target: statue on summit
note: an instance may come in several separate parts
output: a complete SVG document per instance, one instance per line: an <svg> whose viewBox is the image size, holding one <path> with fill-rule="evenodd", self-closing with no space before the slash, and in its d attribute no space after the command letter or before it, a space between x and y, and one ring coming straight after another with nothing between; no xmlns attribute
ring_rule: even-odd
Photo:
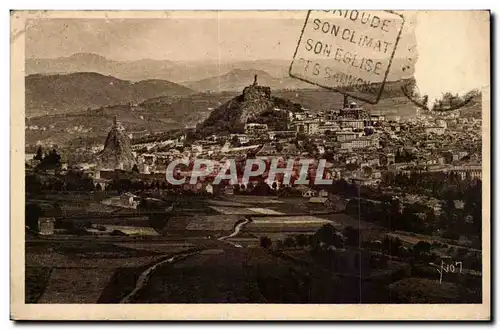
<svg viewBox="0 0 500 330"><path fill-rule="evenodd" d="M254 79L253 84L246 86L243 90L243 96L244 100L246 100L255 99L260 97L269 98L271 93L270 87L258 85L258 75L254 73Z"/></svg>

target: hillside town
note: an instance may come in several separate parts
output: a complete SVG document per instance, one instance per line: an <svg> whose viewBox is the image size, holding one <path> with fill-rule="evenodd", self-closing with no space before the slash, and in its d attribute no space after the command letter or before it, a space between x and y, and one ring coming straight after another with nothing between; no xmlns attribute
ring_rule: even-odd
<svg viewBox="0 0 500 330"><path fill-rule="evenodd" d="M279 126L286 126L285 130L276 130L275 122L264 123L260 120L245 122L241 132L221 135L213 134L200 139L193 139L188 132L171 138L158 139L151 135L151 142L134 141L116 117L104 145L97 145L92 148L96 153L96 162L75 164L104 188L110 182L105 178L116 169L130 171L133 167L145 176L164 177L168 164L176 159L193 160L199 158L210 159L223 165L228 158L245 159L252 156L266 160L278 157L284 160L310 157L327 160L326 172L329 179L357 182L363 186L379 186L387 175L409 175L413 173L429 173L456 174L463 180L481 179L481 118L461 118L458 111L442 114L422 113L421 109L416 109L417 117L406 120L385 118L383 111L371 114L346 96L342 105L327 112L319 112L302 108L292 111L275 107L270 111L279 114ZM34 168L38 163L33 154L27 154L27 163ZM256 78L251 88L258 87ZM276 181L277 189L281 188L281 182ZM267 182L271 187L274 182Z"/></svg>
<svg viewBox="0 0 500 330"><path fill-rule="evenodd" d="M269 87L259 85L256 75L253 84L245 87L241 94L210 113L209 117L195 128L134 137L116 115L103 143L91 146L92 158L67 164L54 146L38 145L36 153L26 155L26 188L28 199L34 200L26 214L37 214L26 227L41 237L65 235L104 237L113 236L154 238L159 233L185 236L194 233L210 233L203 240L218 234L218 241L234 236L234 247L260 247L271 253L312 249L315 257L318 249L343 257L354 274L360 267L350 263L358 258L355 246L370 253L366 267L388 267L377 253L384 251L403 266L409 255L419 263L434 265L448 258L466 258L467 271L474 282L474 293L467 293L476 299L481 240L481 119L460 116L460 110L438 114L416 108L416 116L406 119L385 117L383 109L373 113L345 95L342 103L328 111L316 111L282 99L274 98ZM283 174L269 178L269 167L276 159L281 164L295 164L305 159L311 160L306 178L318 177L314 169L323 161L322 177L330 184L318 184L313 179L306 183L297 183L301 174L296 170L288 183ZM245 162L254 159L266 163L266 170L246 182L242 175ZM217 185L213 181L228 160L235 160L238 181L224 180ZM166 220L179 213L177 204L192 210L191 198L202 204L187 223ZM212 173L200 175L192 165L199 159L211 161L215 165ZM187 179L180 185L173 185L168 181L169 165L180 161L186 165L175 167L174 177ZM238 219L240 207L246 207L245 220ZM69 201L76 194L86 194L82 201ZM434 278L433 265L423 276ZM231 235L221 236L230 226L234 231ZM241 231L251 236L237 239ZM264 227L274 222L281 227ZM318 244L317 236L325 235ZM117 221L127 226L116 226Z"/></svg>
<svg viewBox="0 0 500 330"><path fill-rule="evenodd" d="M12 270L23 274L12 285L16 305L43 312L32 317L48 318L48 306L76 306L61 319L86 310L84 303L105 319L114 319L105 304L132 304L115 310L123 317L136 319L134 304L151 304L152 319L174 313L169 305L181 306L190 318L202 318L211 308L191 312L190 305L216 304L227 318L226 303L246 311L249 303L273 317L296 318L316 305L326 318L338 317L332 311L347 304L363 308L341 318L364 319L367 303L383 307L376 319L409 316L408 304L426 304L418 318L438 315L438 308L461 304L472 315L490 301L489 228L489 104L487 58L477 56L487 52L490 11L444 12L421 11L312 10L308 11L211 11L200 12L180 11L145 12L140 15L84 11L70 17L64 12L12 12L12 57L24 61L24 68L16 69L12 96L23 100L12 103L12 112L22 111L24 124L13 115L12 132L24 128L24 137L11 141L12 235L22 243L13 245ZM442 34L452 47L436 49L434 35ZM271 313L278 303L293 307L289 314ZM24 165L24 175L16 175L18 160ZM21 210L17 202L20 193L25 200ZM402 307L408 315L389 312ZM16 89L21 74L25 88ZM155 315L156 307L167 312Z"/></svg>

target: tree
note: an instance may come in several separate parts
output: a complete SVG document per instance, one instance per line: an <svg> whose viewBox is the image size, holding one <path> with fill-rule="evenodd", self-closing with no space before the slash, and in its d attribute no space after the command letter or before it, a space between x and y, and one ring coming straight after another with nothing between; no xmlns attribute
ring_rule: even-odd
<svg viewBox="0 0 500 330"><path fill-rule="evenodd" d="M33 158L35 160L42 161L43 159L43 151L41 146L39 146L35 155Z"/></svg>
<svg viewBox="0 0 500 330"><path fill-rule="evenodd" d="M360 166L356 163L349 163L347 164L346 165L346 169L350 171L353 171L358 169L359 167Z"/></svg>
<svg viewBox="0 0 500 330"><path fill-rule="evenodd" d="M292 236L287 236L284 241L284 246L287 247L291 247L295 246L295 241Z"/></svg>
<svg viewBox="0 0 500 330"><path fill-rule="evenodd" d="M310 238L306 235L304 234L300 234L296 236L295 235L295 239L297 246L301 246L302 247L308 245L309 239Z"/></svg>
<svg viewBox="0 0 500 330"><path fill-rule="evenodd" d="M39 177L36 175L26 175L25 180L25 186L26 192L35 193L37 193L41 191L42 189L42 184Z"/></svg>
<svg viewBox="0 0 500 330"><path fill-rule="evenodd" d="M324 153L323 158L330 162L333 162L335 158L335 154L333 150L332 149L328 149L325 151L325 155Z"/></svg>
<svg viewBox="0 0 500 330"><path fill-rule="evenodd" d="M38 222L39 218L42 214L42 210L40 206L37 204L27 204L25 207L25 224L29 229L33 230L37 230L38 228Z"/></svg>
<svg viewBox="0 0 500 330"><path fill-rule="evenodd" d="M356 229L350 226L349 226L344 229L344 235L346 238L346 244L349 245L354 246L358 246L360 241L360 233L359 229Z"/></svg>
<svg viewBox="0 0 500 330"><path fill-rule="evenodd" d="M238 136L234 135L231 139L231 145L235 147L240 147L241 145L241 144L239 140Z"/></svg>
<svg viewBox="0 0 500 330"><path fill-rule="evenodd" d="M370 127L365 127L364 130L365 135L372 135L374 131L374 129Z"/></svg>
<svg viewBox="0 0 500 330"><path fill-rule="evenodd" d="M56 150L57 149L52 149L50 152L46 153L37 168L45 170L48 169L56 169L61 168L61 157Z"/></svg>
<svg viewBox="0 0 500 330"><path fill-rule="evenodd" d="M382 246L383 248L388 254L396 256L399 255L400 250L402 246L402 244L401 240L397 237L385 236L384 241L383 239Z"/></svg>
<svg viewBox="0 0 500 330"><path fill-rule="evenodd" d="M57 149L52 149L52 150L49 154L49 164L56 168L61 166L61 157L56 150Z"/></svg>
<svg viewBox="0 0 500 330"><path fill-rule="evenodd" d="M271 239L270 238L266 236L262 236L261 238L260 236L260 246L266 249L269 249L271 247L272 243Z"/></svg>
<svg viewBox="0 0 500 330"><path fill-rule="evenodd" d="M89 178L85 178L81 180L80 189L84 191L94 191L95 187L92 181L93 180Z"/></svg>
<svg viewBox="0 0 500 330"><path fill-rule="evenodd" d="M121 193L122 192L130 191L131 189L132 183L130 179L120 179L116 180L113 180L108 186L110 191L111 190L116 190Z"/></svg>
<svg viewBox="0 0 500 330"><path fill-rule="evenodd" d="M336 230L331 224L324 224L313 236L313 241L317 245L322 242L326 246L334 246L337 248L343 247L343 235Z"/></svg>
<svg viewBox="0 0 500 330"><path fill-rule="evenodd" d="M431 246L431 244L425 241L420 241L412 247L415 255L417 258L426 255L430 254Z"/></svg>
<svg viewBox="0 0 500 330"><path fill-rule="evenodd" d="M318 148L317 148L316 144L313 143L310 139L306 139L304 142L303 149L310 155L314 155L318 152Z"/></svg>
<svg viewBox="0 0 500 330"><path fill-rule="evenodd" d="M259 181L255 187L254 188L252 192L257 195L264 196L270 195L272 191L268 184L263 181Z"/></svg>
<svg viewBox="0 0 500 330"><path fill-rule="evenodd" d="M363 166L363 173L365 176L369 177L371 176L373 172L373 168L369 166L365 166L364 168Z"/></svg>

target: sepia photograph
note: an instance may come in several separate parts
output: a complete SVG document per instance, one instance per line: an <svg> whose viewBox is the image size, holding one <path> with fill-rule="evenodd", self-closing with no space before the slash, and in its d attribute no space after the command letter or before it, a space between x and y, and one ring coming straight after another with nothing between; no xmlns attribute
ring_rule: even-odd
<svg viewBox="0 0 500 330"><path fill-rule="evenodd" d="M15 319L280 319L284 318L313 319L490 319L490 11L444 11L340 10L280 11L11 11L11 317Z"/></svg>

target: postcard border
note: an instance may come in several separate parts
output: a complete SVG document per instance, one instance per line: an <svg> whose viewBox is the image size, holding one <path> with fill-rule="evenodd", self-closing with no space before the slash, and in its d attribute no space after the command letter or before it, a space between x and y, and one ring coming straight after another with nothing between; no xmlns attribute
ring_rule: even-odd
<svg viewBox="0 0 500 330"><path fill-rule="evenodd" d="M117 18L150 17L161 18L167 15L165 11L34 11L11 11L11 152L10 195L11 251L10 272L11 286L11 318L15 320L485 320L489 320L491 315L490 212L490 153L490 79L484 84L489 86L483 90L482 122L483 128L482 162L483 172L483 304L451 304L447 305L429 304L318 305L314 304L287 305L265 304L169 304L165 305L151 304L118 305L100 304L26 304L24 294L24 263L25 259L24 244L24 201L25 197L24 174L24 72L24 41L26 24L30 19L61 18ZM279 16L283 12L274 12Z"/></svg>

